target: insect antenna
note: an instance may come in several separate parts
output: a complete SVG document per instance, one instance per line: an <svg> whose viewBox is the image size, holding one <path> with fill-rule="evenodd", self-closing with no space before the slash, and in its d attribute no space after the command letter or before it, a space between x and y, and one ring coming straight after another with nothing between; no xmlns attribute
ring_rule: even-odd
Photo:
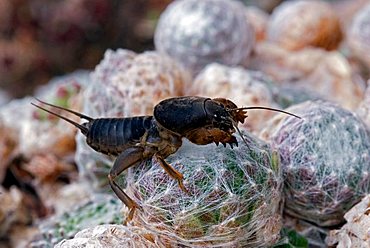
<svg viewBox="0 0 370 248"><path fill-rule="evenodd" d="M258 106L259 107L255 106L257 107L246 107L230 109L227 111L233 112L231 111L244 110L249 110L260 109L272 111L277 112L283 113L294 117L299 119L303 119L302 118L296 115L286 111L278 109L266 107Z"/></svg>
<svg viewBox="0 0 370 248"><path fill-rule="evenodd" d="M266 107L260 106L255 106L251 107L246 107L230 109L227 109L228 112L234 112L240 110L252 110L259 109L266 110L283 113L294 117L297 118L302 119L302 118L296 115L289 112L273 108ZM238 125L237 121L234 121L234 126L238 132L242 139L249 149L251 149L250 148L247 142L241 132L239 128L238 129ZM246 117L245 115L244 118Z"/></svg>
<svg viewBox="0 0 370 248"><path fill-rule="evenodd" d="M238 124L236 123L234 123L234 126L238 132L243 141L246 145L249 150L251 150L251 149L248 144L244 137L244 135L243 135L238 127Z"/></svg>
<svg viewBox="0 0 370 248"><path fill-rule="evenodd" d="M34 103L32 103L30 104L42 110L58 117L70 123L81 130L81 132L85 134L88 132L88 128L82 125L77 123L72 120L65 117L52 111L45 108ZM94 120L93 118L89 117L74 111L61 107L47 103L44 102L38 99L36 100L40 101L40 102L49 106L55 107L55 108L64 110L71 113L75 114L81 118L89 120L89 121Z"/></svg>

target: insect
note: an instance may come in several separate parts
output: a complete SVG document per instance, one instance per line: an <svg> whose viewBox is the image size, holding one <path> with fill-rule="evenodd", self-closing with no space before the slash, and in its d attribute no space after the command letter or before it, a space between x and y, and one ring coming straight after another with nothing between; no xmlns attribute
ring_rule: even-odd
<svg viewBox="0 0 370 248"><path fill-rule="evenodd" d="M130 167L144 160L154 157L171 178L177 180L179 186L184 192L188 193L183 183L183 175L166 162L165 158L177 151L182 146L182 138L186 138L193 143L200 145L204 145L212 143L234 146L239 144L234 134L237 130L248 147L248 143L238 129L238 123L244 123L247 111L253 109L262 109L280 112L299 118L300 117L285 111L266 107L249 107L239 108L230 100L223 98L209 98L194 96L185 96L166 99L154 106L153 116L141 116L122 118L93 118L72 110L47 103L37 99L40 103L57 109L69 112L85 120L82 124L77 123L40 105L31 103L36 107L56 116L76 126L86 137L87 144L95 150L104 154L117 156L108 176L110 186L117 196L129 208L129 213L126 219L126 223L132 220L135 210L140 206L128 196L115 181L116 177Z"/></svg>

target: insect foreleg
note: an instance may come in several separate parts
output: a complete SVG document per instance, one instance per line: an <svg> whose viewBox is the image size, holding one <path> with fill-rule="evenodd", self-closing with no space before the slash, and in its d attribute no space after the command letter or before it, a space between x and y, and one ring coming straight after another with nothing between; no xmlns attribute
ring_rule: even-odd
<svg viewBox="0 0 370 248"><path fill-rule="evenodd" d="M143 155L144 149L141 147L130 147L124 151L119 155L115 161L111 170L108 176L110 186L117 196L129 209L129 213L126 219L125 224L132 220L135 210L135 209L139 207L137 203L132 200L122 189L114 180L115 178L125 170L130 167L143 160L144 159Z"/></svg>

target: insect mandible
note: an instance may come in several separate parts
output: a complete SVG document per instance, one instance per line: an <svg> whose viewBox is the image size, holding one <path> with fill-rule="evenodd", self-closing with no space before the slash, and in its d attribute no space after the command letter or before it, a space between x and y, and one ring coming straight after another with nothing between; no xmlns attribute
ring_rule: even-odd
<svg viewBox="0 0 370 248"><path fill-rule="evenodd" d="M154 107L153 116L141 116L122 118L93 118L72 110L38 100L42 104L69 112L87 121L81 124L75 122L59 114L34 103L31 104L72 124L78 128L86 138L87 144L95 150L104 154L117 156L108 176L110 186L120 200L128 207L129 211L125 223L132 220L135 210L140 206L129 197L115 181L116 177L130 167L144 160L154 157L171 178L177 180L179 186L184 192L188 193L183 183L183 175L166 162L165 158L174 153L182 146L182 137L198 145L204 145L212 143L234 146L239 144L233 134L238 131L244 142L248 144L238 128L238 123L244 123L248 110L255 109L261 109L281 112L299 118L297 115L281 110L265 107L247 107L239 108L230 100L223 98L210 98L193 96L166 98Z"/></svg>

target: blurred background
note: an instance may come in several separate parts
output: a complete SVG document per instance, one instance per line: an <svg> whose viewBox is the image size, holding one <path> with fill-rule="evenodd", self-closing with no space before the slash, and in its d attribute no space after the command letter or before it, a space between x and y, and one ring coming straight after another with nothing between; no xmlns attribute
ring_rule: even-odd
<svg viewBox="0 0 370 248"><path fill-rule="evenodd" d="M114 0L0 0L0 88L12 97L19 98L31 93L36 85L44 84L56 75L61 75L79 69L93 69L102 58L106 48L127 48L138 52L154 48L152 40L156 20L160 13L171 0L128 0L124 1Z"/></svg>
<svg viewBox="0 0 370 248"><path fill-rule="evenodd" d="M121 203L115 198L94 199L73 213L68 211L90 197L93 186L112 194L107 185L107 176L112 161L103 160L90 149L72 126L34 108L29 104L35 99L27 96L34 96L57 105L77 110L91 116L116 116L127 114L123 109L129 109L131 115L151 114L156 101L169 96L188 95L230 94L229 98L247 100L237 106L266 105L282 108L308 100L328 98L357 113L370 125L370 90L367 83L370 73L370 57L367 52L369 48L369 12L359 15L357 23L353 22L354 16L366 6L370 12L370 0L327 0L330 4L328 9L333 12L331 30L322 25L322 30L311 26L322 17L326 23L326 8L321 11L304 9L311 18L302 18L300 10L294 9L292 17L281 7L284 0L238 0L247 6L245 12L248 22L253 28L245 32L246 57L237 63L258 72L236 70L218 66L197 75L178 65L194 54L195 62L202 60L196 57L200 52L191 50L176 61L163 58L158 47L167 42L170 46L163 49L171 51L178 45L166 36L154 45L157 24L161 14L173 0L0 0L0 201L0 247L23 247L31 241L36 241L34 247L48 247L64 238L71 238L83 228L105 223L122 223ZM218 48L231 44L231 49L225 49L225 54L238 51L230 41L230 33L224 32L220 39L214 39L207 32L209 27L205 25L203 38L209 38L217 44L206 59L207 63L216 61L213 55L218 55ZM248 130L257 134L271 117L271 112L248 117ZM302 21L302 32L308 36L289 39L289 30L293 33L298 21ZM78 180L84 172L93 174L85 183ZM320 245L324 243L321 229L316 231ZM53 215L62 216L47 223L42 221ZM308 39L311 33L305 30L309 30L318 37L312 42ZM220 18L208 25L220 26ZM230 93L224 85L225 81L232 85ZM140 54L145 51L155 50L155 46L158 50L152 53ZM193 79L198 88L189 86ZM251 79L246 85L245 78ZM341 189L343 185L334 185ZM347 168L342 173L347 174Z"/></svg>
<svg viewBox="0 0 370 248"><path fill-rule="evenodd" d="M167 0L127 0L123 1L115 0L0 0L0 87L2 97L18 98L32 93L36 85L44 84L50 80L53 76L66 74L77 69L93 69L102 58L106 49L126 48L138 52L154 49L153 36L156 23L160 14L171 1ZM248 5L254 5L269 13L283 0L276 0L266 1L244 0L243 2ZM356 8L362 6L364 1L336 1L340 2L357 2L361 4L350 4L351 8ZM357 9L349 10L353 12Z"/></svg>

